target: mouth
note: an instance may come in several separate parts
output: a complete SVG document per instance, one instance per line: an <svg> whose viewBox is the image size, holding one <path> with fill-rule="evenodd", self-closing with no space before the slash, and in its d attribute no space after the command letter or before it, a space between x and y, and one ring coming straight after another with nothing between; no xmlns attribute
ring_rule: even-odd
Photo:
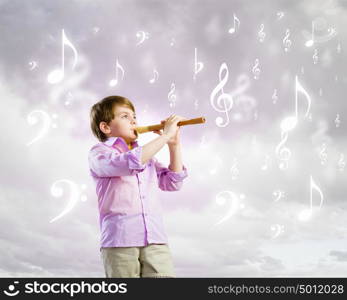
<svg viewBox="0 0 347 300"><path fill-rule="evenodd" d="M135 130L137 129L132 129L133 134L137 137L138 135L137 131Z"/></svg>

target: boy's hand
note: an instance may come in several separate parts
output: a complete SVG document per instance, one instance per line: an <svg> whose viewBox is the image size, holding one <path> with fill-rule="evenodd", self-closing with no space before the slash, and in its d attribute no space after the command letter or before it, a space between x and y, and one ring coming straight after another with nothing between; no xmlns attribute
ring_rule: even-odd
<svg viewBox="0 0 347 300"><path fill-rule="evenodd" d="M165 125L162 133L160 130L154 132L160 135L164 135L163 134L167 135L169 139L167 143L169 147L170 146L175 146L179 144L180 142L180 127L176 124L181 121L186 120L186 118L173 114L168 118L160 122L165 123Z"/></svg>

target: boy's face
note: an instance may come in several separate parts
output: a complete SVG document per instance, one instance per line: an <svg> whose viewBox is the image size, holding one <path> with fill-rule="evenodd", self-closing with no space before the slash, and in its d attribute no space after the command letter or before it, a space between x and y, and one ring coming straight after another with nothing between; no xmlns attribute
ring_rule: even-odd
<svg viewBox="0 0 347 300"><path fill-rule="evenodd" d="M129 107L125 106L117 106L117 105L113 107L114 117L108 125L105 121L100 123L100 129L109 137L121 137L129 144L137 139L137 134L135 131L135 127L137 126L136 115Z"/></svg>

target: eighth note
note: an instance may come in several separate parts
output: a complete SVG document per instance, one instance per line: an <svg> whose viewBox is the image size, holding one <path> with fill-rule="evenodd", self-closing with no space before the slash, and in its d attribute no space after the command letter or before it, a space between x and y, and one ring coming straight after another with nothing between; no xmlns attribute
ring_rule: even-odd
<svg viewBox="0 0 347 300"><path fill-rule="evenodd" d="M324 198L323 194L321 190L314 181L311 174L310 179L310 207L309 209L305 209L299 213L299 220L303 221L307 221L311 218L313 211L313 189L317 191L319 193L320 199L318 208L320 209L322 206Z"/></svg>
<svg viewBox="0 0 347 300"><path fill-rule="evenodd" d="M290 131L296 127L298 120L298 92L301 92L306 98L308 104L306 112L304 116L305 118L308 117L310 111L311 103L311 99L309 95L305 89L302 86L298 80L297 75L295 78L295 116L288 117L284 119L281 123L281 126L282 132L286 132Z"/></svg>
<svg viewBox="0 0 347 300"><path fill-rule="evenodd" d="M195 52L194 67L194 73L193 78L194 82L196 79L196 75L203 69L204 65L202 62L198 62L197 57L197 48L195 48Z"/></svg>
<svg viewBox="0 0 347 300"><path fill-rule="evenodd" d="M149 80L149 83L153 84L154 82L158 80L159 76L159 74L157 70L155 68L153 72L154 72L154 77L153 78Z"/></svg>
<svg viewBox="0 0 347 300"><path fill-rule="evenodd" d="M62 33L62 65L61 69L57 69L50 72L47 78L48 82L52 84L58 83L59 82L64 78L65 72L65 45L69 46L72 50L74 54L74 61L72 66L72 70L74 69L76 65L78 60L78 56L76 48L73 45L67 38L63 28Z"/></svg>
<svg viewBox="0 0 347 300"><path fill-rule="evenodd" d="M233 27L230 28L228 32L231 34L235 33L236 31L240 26L240 20L235 16L237 15L233 14Z"/></svg>
<svg viewBox="0 0 347 300"><path fill-rule="evenodd" d="M122 80L123 80L125 73L124 69L118 62L118 58L116 61L116 78L115 78L111 80L110 79L109 86L113 87L117 85L119 80L118 77L119 77L118 68L122 73L121 81Z"/></svg>

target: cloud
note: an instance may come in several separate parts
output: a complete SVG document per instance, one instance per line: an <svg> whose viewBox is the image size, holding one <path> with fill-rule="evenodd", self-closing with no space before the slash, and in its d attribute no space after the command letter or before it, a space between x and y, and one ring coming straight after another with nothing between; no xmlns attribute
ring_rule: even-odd
<svg viewBox="0 0 347 300"><path fill-rule="evenodd" d="M98 207L94 184L89 175L87 156L90 147L97 142L89 130L89 109L98 100L112 94L125 95L135 103L139 121L143 125L156 123L173 113L188 117L205 116L206 124L182 127L182 156L189 175L180 191L175 193L159 192L165 209L165 220L177 275L184 277L341 276L347 272L345 242L347 236L346 211L345 162L347 155L345 110L346 78L345 74L346 10L342 1L313 1L281 3L269 0L266 4L246 1L109 1L38 1L29 4L21 1L1 1L0 94L2 105L0 111L1 129L0 196L2 207L0 214L1 238L0 257L0 276L26 277L103 276L103 268L99 253ZM275 151L282 139L280 124L284 118L295 114L295 75L311 97L310 118L303 118L308 103L303 94L298 94L298 125L288 135L285 145L292 152L287 170L279 170L280 160ZM65 47L65 77L61 83L54 85L47 83L47 75L62 64L62 28L79 53L77 68L72 69L73 53L69 47ZM78 190L75 208L54 223L48 223L63 210L72 195L72 185ZM125 69L124 80L114 87L109 87L109 81L116 76L116 59ZM319 25L316 32L317 42L312 48L305 47L313 20ZM43 115L49 120L46 135L31 145L26 145L38 134L44 123ZM194 48L198 48L197 59L205 64L194 82ZM172 82L176 86L177 101L174 109L169 106L168 96ZM65 183L58 185L64 191L60 198L51 194L52 185L63 178ZM239 30L232 35L228 33L235 13L240 20ZM231 111L225 110L223 92L234 96ZM284 51L283 38L289 28L292 45L290 51ZM306 222L298 220L299 213L312 206L312 214ZM139 47L136 33L141 30L148 32L150 36ZM166 148L157 153L158 159L168 164L170 155ZM252 71L256 57L262 70L256 81ZM318 190L309 185L311 175L324 196L321 208ZM37 122L30 125L27 119L30 113L39 110L46 113L36 114ZM259 25L264 23L265 39L261 44L258 38ZM153 84L149 83L154 67L159 73L159 80ZM228 68L228 79L218 72L224 61ZM154 134L140 136L141 146L154 138ZM334 27L338 34L332 38L325 38L330 27ZM276 201L273 193L280 189L285 196ZM217 127L216 118L222 118L227 126ZM318 50L319 62L313 63L314 48ZM218 89L216 97L210 99L213 89ZM278 100L274 103L272 97L276 89ZM281 11L285 14L280 20L277 13ZM336 126L337 113L341 122ZM31 70L34 60L38 65Z"/></svg>

